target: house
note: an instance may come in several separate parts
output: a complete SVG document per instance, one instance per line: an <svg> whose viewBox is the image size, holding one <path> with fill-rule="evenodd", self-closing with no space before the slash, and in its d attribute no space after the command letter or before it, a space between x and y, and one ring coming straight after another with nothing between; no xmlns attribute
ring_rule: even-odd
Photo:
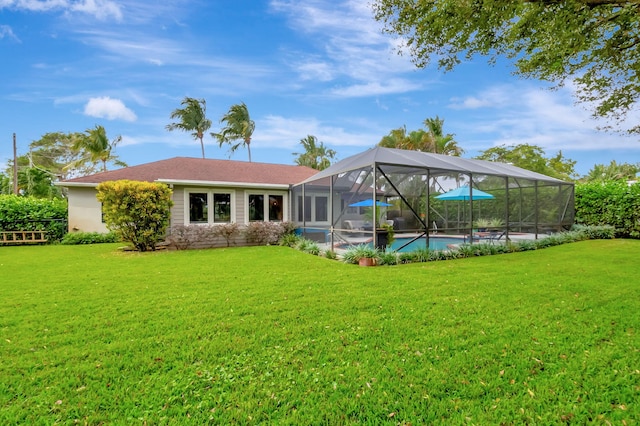
<svg viewBox="0 0 640 426"><path fill-rule="evenodd" d="M165 183L172 188L174 205L171 211L171 227L182 225L211 225L229 223L247 224L254 221L290 221L291 186L316 174L317 170L301 166L196 158L176 157L173 158L66 180L57 184L68 189L68 214L69 232L79 231L88 232L107 232L106 224L102 221L101 204L96 197L96 186L102 182L120 180L130 180Z"/></svg>

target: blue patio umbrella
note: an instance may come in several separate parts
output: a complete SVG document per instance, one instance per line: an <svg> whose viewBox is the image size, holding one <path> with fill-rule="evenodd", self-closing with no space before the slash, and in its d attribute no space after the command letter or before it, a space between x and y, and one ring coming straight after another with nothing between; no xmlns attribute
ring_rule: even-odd
<svg viewBox="0 0 640 426"><path fill-rule="evenodd" d="M434 198L442 200L459 200L468 201L470 198L470 191L468 186L463 186L458 188L439 195ZM471 199L478 200L492 199L495 197L488 193L481 191L477 189L473 188L471 192Z"/></svg>
<svg viewBox="0 0 640 426"><path fill-rule="evenodd" d="M373 205L373 200L371 199L367 199L359 202L353 203L348 206L350 207L372 207ZM376 200L376 206L381 207L385 207L392 206L392 204L389 204L378 200L377 202Z"/></svg>

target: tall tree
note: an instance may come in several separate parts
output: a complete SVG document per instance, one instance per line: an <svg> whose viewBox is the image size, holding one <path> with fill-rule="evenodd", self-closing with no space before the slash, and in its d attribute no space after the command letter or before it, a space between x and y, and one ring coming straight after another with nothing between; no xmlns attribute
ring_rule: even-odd
<svg viewBox="0 0 640 426"><path fill-rule="evenodd" d="M591 170L580 180L584 182L604 182L618 180L630 181L637 179L637 174L640 173L640 163L633 164L625 163L618 164L614 159L609 165L595 164Z"/></svg>
<svg viewBox="0 0 640 426"><path fill-rule="evenodd" d="M576 162L563 156L560 150L556 156L549 158L545 157L545 151L540 147L535 145L525 144L518 145L510 146L503 145L491 148L481 152L480 156L474 157L477 159L507 163L528 170L564 180L572 180L576 174L574 168Z"/></svg>
<svg viewBox="0 0 640 426"><path fill-rule="evenodd" d="M107 164L110 162L122 167L127 167L126 163L119 160L118 156L114 154L114 150L117 144L121 142L122 138L118 136L112 140L109 139L103 126L97 125L94 128L86 130L84 137L76 139L73 149L84 152L83 157L76 162L84 162L89 161L95 163L101 163L101 171L107 171Z"/></svg>
<svg viewBox="0 0 640 426"><path fill-rule="evenodd" d="M460 156L464 151L454 139L454 134L443 134L443 125L444 121L436 116L436 118L427 118L424 122L426 129L419 129L407 133L406 126L391 130L389 134L383 137L377 146L435 153L456 156Z"/></svg>
<svg viewBox="0 0 640 426"><path fill-rule="evenodd" d="M432 152L439 154L454 156L460 156L464 151L454 139L454 134L443 134L443 128L444 120L437 116L434 118L427 118L424 122L431 140L432 142Z"/></svg>
<svg viewBox="0 0 640 426"><path fill-rule="evenodd" d="M393 148L429 152L432 150L432 141L428 133L421 129L407 133L406 125L399 128L391 130L388 135L383 136L378 145L382 147Z"/></svg>
<svg viewBox="0 0 640 426"><path fill-rule="evenodd" d="M176 109L171 113L170 118L174 120L179 120L166 126L167 130L172 131L177 129L191 133L194 138L200 140L202 154L202 158L205 158L205 151L203 139L205 132L211 127L212 123L206 116L206 101L203 99L197 99L186 96L180 104L184 107Z"/></svg>
<svg viewBox="0 0 640 426"><path fill-rule="evenodd" d="M402 37L417 67L425 67L435 58L440 68L448 72L464 60L477 55L487 56L490 63L495 63L499 57L504 56L515 62L516 72L520 76L555 82L560 85L568 81L578 83L578 100L594 106L594 115L615 120L620 126L627 115L636 109L640 88L640 3L636 0L487 0L471 1L449 0L374 0L373 8L376 19L385 23L385 31ZM627 131L639 133L640 127L636 123Z"/></svg>
<svg viewBox="0 0 640 426"><path fill-rule="evenodd" d="M60 179L66 179L72 177L91 174L96 172L97 170L93 163L88 161L84 163L77 161L82 159L85 155L84 151L74 148L80 140L87 135L79 132L68 133L56 132L44 134L39 140L30 142L29 149L30 164L34 166L48 171L55 175ZM74 168L68 167L72 163L78 166Z"/></svg>
<svg viewBox="0 0 640 426"><path fill-rule="evenodd" d="M54 185L54 181L92 174L102 169L85 149L82 140L88 137L88 134L76 132L72 133L53 132L43 135L40 140L32 141L29 145L29 153L17 156L18 176L18 185L22 194L45 198L61 196L60 189ZM12 174L13 160L9 161L3 186L2 193L12 193L13 172ZM5 188L5 184L10 184L9 189Z"/></svg>
<svg viewBox="0 0 640 426"><path fill-rule="evenodd" d="M249 162L251 162L251 154L250 147L252 135L255 129L255 122L251 120L247 106L243 103L239 103L231 106L228 112L220 119L220 123L226 123L219 133L211 133L212 136L218 140L220 146L226 143L231 145L230 150L231 154L241 146L247 147Z"/></svg>
<svg viewBox="0 0 640 426"><path fill-rule="evenodd" d="M327 168L331 165L331 160L335 158L336 152L332 149L327 148L321 141L319 144L316 137L312 135L308 135L307 137L300 140L300 144L304 147L305 152L301 153L293 153L294 156L299 156L295 159L295 163L301 166L306 166L318 170L323 170Z"/></svg>

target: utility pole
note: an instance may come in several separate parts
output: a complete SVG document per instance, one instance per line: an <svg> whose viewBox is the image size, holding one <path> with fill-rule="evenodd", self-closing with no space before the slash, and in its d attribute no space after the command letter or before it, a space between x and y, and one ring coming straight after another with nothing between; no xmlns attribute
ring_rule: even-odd
<svg viewBox="0 0 640 426"><path fill-rule="evenodd" d="M13 191L15 195L18 195L18 173L17 156L17 152L16 135L17 134L13 133Z"/></svg>

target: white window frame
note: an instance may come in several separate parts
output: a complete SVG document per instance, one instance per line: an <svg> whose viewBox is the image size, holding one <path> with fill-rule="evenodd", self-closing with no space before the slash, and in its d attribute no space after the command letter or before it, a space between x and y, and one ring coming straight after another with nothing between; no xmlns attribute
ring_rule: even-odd
<svg viewBox="0 0 640 426"><path fill-rule="evenodd" d="M289 222L289 194L287 191L273 190L250 190L245 192L245 199L244 203L245 209L245 215L244 220L246 224L250 224L249 215L249 197L252 195L262 195L266 201L264 203L264 213L263 211L264 222ZM273 221L269 220L268 200L270 195L282 196L283 200L283 217L281 221Z"/></svg>
<svg viewBox="0 0 640 426"><path fill-rule="evenodd" d="M184 192L184 221L185 225L217 225L236 222L236 191L234 190L209 188L187 188ZM207 204L208 208L207 215L207 223L190 223L190 193L207 193ZM226 194L230 195L230 222L214 222L214 194Z"/></svg>
<svg viewBox="0 0 640 426"><path fill-rule="evenodd" d="M329 195L321 194L308 194L303 197L300 193L296 196L302 198L302 204L296 202L298 210L297 209L295 213L297 222L304 222L311 225L322 225L330 223L329 200ZM317 220L316 213L316 198L326 198L327 203L326 206L327 212L326 210L327 219L322 221ZM298 215L301 214L303 206L305 202L304 197L310 197L310 221L305 221L303 216L302 221L298 220Z"/></svg>

